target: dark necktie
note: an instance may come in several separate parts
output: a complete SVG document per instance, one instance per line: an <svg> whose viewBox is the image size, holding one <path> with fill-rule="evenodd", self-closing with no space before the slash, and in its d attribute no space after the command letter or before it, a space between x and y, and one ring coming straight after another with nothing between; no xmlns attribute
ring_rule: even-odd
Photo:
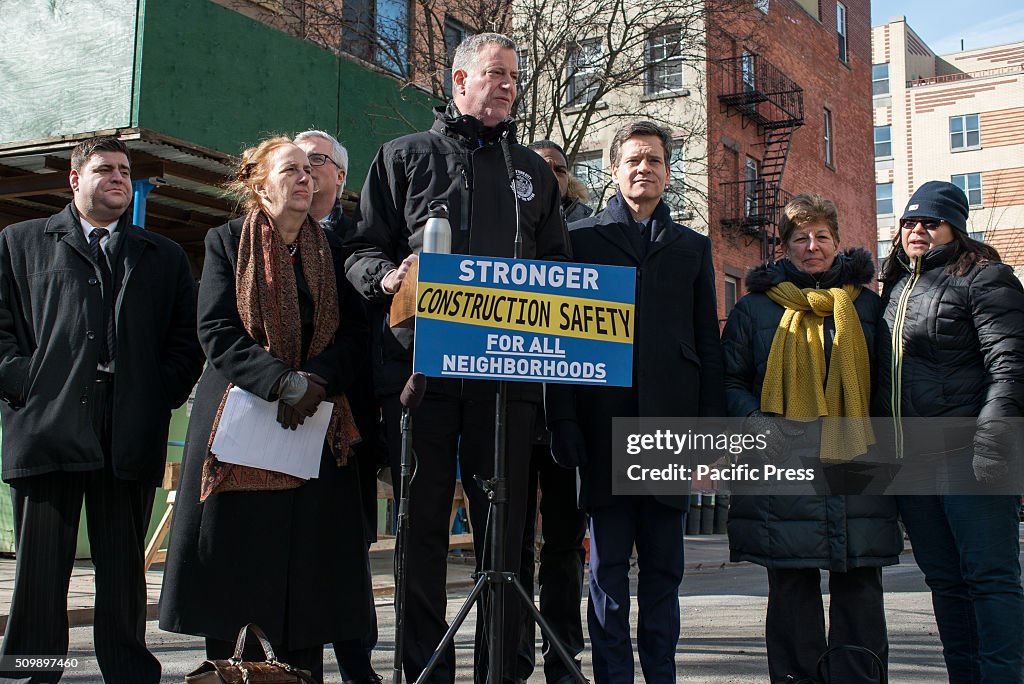
<svg viewBox="0 0 1024 684"><path fill-rule="evenodd" d="M639 234L638 246L639 248L638 255L641 260L646 256L651 239L651 226L652 220L648 220L647 222L638 222L636 226Z"/></svg>
<svg viewBox="0 0 1024 684"><path fill-rule="evenodd" d="M89 237L89 244L91 253L100 270L103 290L105 329L103 341L100 351L100 360L103 365L109 364L114 358L116 345L116 336L114 315L113 280L108 263L101 247L101 240L108 235L108 230L104 228L94 228Z"/></svg>

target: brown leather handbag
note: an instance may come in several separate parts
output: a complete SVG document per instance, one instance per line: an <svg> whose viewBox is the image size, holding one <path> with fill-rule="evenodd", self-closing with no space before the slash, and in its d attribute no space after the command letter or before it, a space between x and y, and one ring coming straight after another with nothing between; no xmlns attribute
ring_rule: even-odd
<svg viewBox="0 0 1024 684"><path fill-rule="evenodd" d="M272 646L263 632L257 625L250 623L241 629L237 638L233 657L227 660L206 660L196 669L185 676L185 684L319 684L307 670L301 670L277 661ZM250 631L259 640L265 655L265 662L243 662L242 658L247 636Z"/></svg>

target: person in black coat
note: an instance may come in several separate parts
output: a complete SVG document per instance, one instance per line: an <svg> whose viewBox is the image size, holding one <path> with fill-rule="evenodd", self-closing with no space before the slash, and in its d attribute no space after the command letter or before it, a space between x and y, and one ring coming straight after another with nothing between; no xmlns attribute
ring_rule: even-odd
<svg viewBox="0 0 1024 684"><path fill-rule="evenodd" d="M885 496L805 495L732 495L728 524L731 561L750 561L768 568L769 588L766 634L770 682L816 676L817 660L829 646L854 645L870 648L885 663L888 651L880 567L897 563L902 547L894 498ZM834 313L841 305L802 314L823 329L820 349L826 364L817 393L823 393L829 382L848 381L833 361L862 343L860 415L868 415L881 306L878 295L867 288L875 275L871 254L860 248L840 252L836 205L819 194L806 194L795 197L784 209L779 231L786 258L751 270L746 281L748 293L733 308L723 332L726 392L729 416L746 418L751 429L777 436L766 451L776 466L798 468L808 464L820 465L822 436L815 423L795 423L767 417L765 385L779 370L770 363L771 355L782 352L776 341L788 308L781 303L778 288L786 283L825 299L852 298L852 314L842 318L857 329L845 330ZM866 657L841 651L828 659L831 676L845 682L876 682L877 674ZM828 481L851 483L872 476L861 464L836 463L826 466ZM784 417L807 418L794 410L800 388L783 379ZM830 609L827 635L820 588L820 570L829 570Z"/></svg>
<svg viewBox="0 0 1024 684"><path fill-rule="evenodd" d="M70 179L74 200L58 215L11 225L0 234L0 390L3 427L3 479L11 484L17 561L14 590L1 656L62 656L68 649L67 594L84 498L96 578L95 652L105 680L157 683L162 668L145 645L146 589L143 552L155 491L163 476L170 414L187 398L201 370L202 356L196 337L194 283L186 254L175 242L131 224L128 208L132 197L129 150L116 138L96 138L82 142L72 151ZM57 681L62 672L21 672L9 676L40 682Z"/></svg>
<svg viewBox="0 0 1024 684"><path fill-rule="evenodd" d="M887 338L891 335L892 360L882 365L878 396L882 415L900 418L975 418L977 426L960 442L926 454L920 437L898 444L898 454L909 466L927 464L934 486L927 495L896 497L916 560L929 584L950 682L1020 682L1024 677L1024 600L1019 559L1019 420L1024 412L1024 291L1009 266L1001 264L996 250L967 236L968 199L960 188L945 181L930 181L918 188L908 202L882 276ZM946 434L943 421L936 421L932 433Z"/></svg>
<svg viewBox="0 0 1024 684"><path fill-rule="evenodd" d="M383 408L392 474L400 473L400 393L412 371L412 329L391 327L387 311L423 245L429 203L442 200L449 210L452 253L513 258L517 227L521 230L523 259L568 260L568 240L559 206L560 196L550 170L539 156L516 142L514 121L509 116L515 98L518 59L514 41L498 33L480 33L468 38L457 47L452 63L453 101L436 109L432 130L404 136L384 144L373 161L361 194L357 232L345 245L352 252L346 262L348 280L371 304L375 386ZM490 500L476 481L494 478L495 381L430 377L422 404L413 413L413 449L418 465L408 493L409 523L406 564L416 572L408 572L402 660L407 678L416 680L447 629L445 579L457 456L470 510L478 570L489 556L484 546ZM507 409L508 515L506 529L492 531L506 546L506 559L518 561L525 518L530 444L541 391L537 383L509 383ZM504 678L512 679L521 603L513 591L504 591ZM477 680L484 681L490 666L483 629L487 619L478 618L475 657ZM440 684L454 681L455 647L449 646L429 679ZM514 193L510 187L508 160L516 177ZM499 570L514 571L519 563L511 562Z"/></svg>
<svg viewBox="0 0 1024 684"><path fill-rule="evenodd" d="M583 651L584 645L583 627L579 607L582 596L585 549L586 517L576 504L576 478L575 471L558 466L551 457L550 438L545 426L542 407L538 405L538 416L530 458L528 505L519 572L519 581L530 596L534 594L535 578L540 584L539 610L562 644L574 657ZM548 164L555 177L562 200L561 209L567 222L592 215L592 209L569 196L570 176L566 157L561 147L550 140L536 140L527 145ZM536 632L533 616L524 610L516 659L516 673L519 680L527 681L535 668ZM545 681L557 684L572 680L572 673L551 646L546 635L542 633ZM536 542L538 503L538 485L540 490L539 510L543 527L538 571L536 560Z"/></svg>
<svg viewBox="0 0 1024 684"><path fill-rule="evenodd" d="M352 364L354 374L347 395L362 440L354 446L353 464L357 468L361 494L367 545L377 542L377 469L387 461L386 446L381 438L381 409L373 388L372 358L365 324L366 312L373 306L361 297L346 279L338 294L343 300L342 308L349 314L346 325L354 332L356 326L366 342L352 352L358 354ZM309 130L296 134L294 141L309 157L316 188L309 210L309 215L326 230L333 233L344 242L355 233L356 223L344 214L341 198L347 176L348 152L338 140L325 131ZM378 639L376 614L373 608L372 623L362 643L371 652ZM341 671L343 681L348 679L347 672ZM363 313L358 320L352 314Z"/></svg>
<svg viewBox="0 0 1024 684"><path fill-rule="evenodd" d="M598 215L573 223L569 230L576 262L636 267L637 271L635 331L633 341L633 384L630 388L546 385L546 409L554 459L563 466L578 467L581 480L579 503L589 513L591 544L588 615L595 679L599 684L633 683L634 676L630 621L629 562L635 544L641 569L637 596L639 614L638 651L646 682L675 683L675 650L679 635L678 591L683 572L683 523L689 497L685 487L676 495L615 496L612 487L612 423L614 417L722 416L724 412L721 353L710 240L674 222L662 196L668 180L672 140L668 131L650 122L639 122L622 127L613 138L610 156L619 191Z"/></svg>
<svg viewBox="0 0 1024 684"><path fill-rule="evenodd" d="M333 643L350 682L376 681L361 641L371 624L370 582L357 476L348 459L358 434L344 393L352 376L353 345L344 310L339 310L342 268L340 241L307 216L313 191L307 154L284 137L271 138L243 154L236 186L249 208L245 219L232 221L209 232L199 299L199 337L209 362L198 387L188 432L160 604L160 628L205 637L209 658L229 657L238 630L251 621L263 628L280 659L323 678L322 644ZM236 386L277 405L281 427L295 429L326 399L335 404L316 479L303 480L271 471L221 463L210 449L227 389Z"/></svg>

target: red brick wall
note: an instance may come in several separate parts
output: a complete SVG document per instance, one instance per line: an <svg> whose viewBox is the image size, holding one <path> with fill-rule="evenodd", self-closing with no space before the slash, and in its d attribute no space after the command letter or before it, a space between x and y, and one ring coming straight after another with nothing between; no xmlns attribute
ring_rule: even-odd
<svg viewBox="0 0 1024 684"><path fill-rule="evenodd" d="M822 193L837 203L842 247L861 246L875 252L876 234L874 200L873 118L871 90L870 13L868 0L847 0L848 63L839 62L835 28L836 0L821 0L821 23L791 0L772 0L767 17L755 11L751 16L756 28L749 47L727 37L711 35L712 60L724 56L738 56L743 47L760 54L803 88L805 124L795 131L781 186L791 194L809 191ZM724 303L721 299L725 273L757 264L761 255L758 241L721 227L719 182L742 179L738 170L723 168L727 144L739 145L738 159L741 169L747 155L760 160L764 152L755 126L745 123L741 117L723 110L717 99L721 83L720 71L712 65L709 69L709 151L711 155L710 202L711 233L720 302L720 318L724 318ZM823 109L832 111L834 167L825 166Z"/></svg>

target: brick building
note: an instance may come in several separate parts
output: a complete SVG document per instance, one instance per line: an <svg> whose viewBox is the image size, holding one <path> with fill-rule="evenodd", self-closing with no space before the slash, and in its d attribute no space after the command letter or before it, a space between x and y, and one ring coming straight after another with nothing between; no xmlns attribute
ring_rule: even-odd
<svg viewBox="0 0 1024 684"><path fill-rule="evenodd" d="M876 180L878 251L880 260L888 253L900 213L915 188L927 180L945 180L958 184L967 194L972 209L967 228L972 236L994 246L1006 262L1024 274L1024 50L1024 41L939 56L934 53L900 16L872 29L875 170Z"/></svg>
<svg viewBox="0 0 1024 684"><path fill-rule="evenodd" d="M675 109L657 117L676 128L691 129L694 117L702 119L702 135L687 139L671 167L675 183L683 185L684 201L673 206L680 221L712 237L721 321L744 292L743 278L747 269L777 252L776 234L779 211L791 195L809 191L824 193L838 204L842 247L859 246L875 250L875 234L871 180L873 159L867 145L871 137L871 60L869 6L868 0L771 0L750 4L746 12L723 27L709 23L705 58L700 68L683 67L674 89L639 94L640 102L664 107L668 101ZM591 136L573 165L574 173L584 179L600 178L596 171L610 167L607 151L613 132L611 127ZM596 194L605 196L614 190L591 181Z"/></svg>

